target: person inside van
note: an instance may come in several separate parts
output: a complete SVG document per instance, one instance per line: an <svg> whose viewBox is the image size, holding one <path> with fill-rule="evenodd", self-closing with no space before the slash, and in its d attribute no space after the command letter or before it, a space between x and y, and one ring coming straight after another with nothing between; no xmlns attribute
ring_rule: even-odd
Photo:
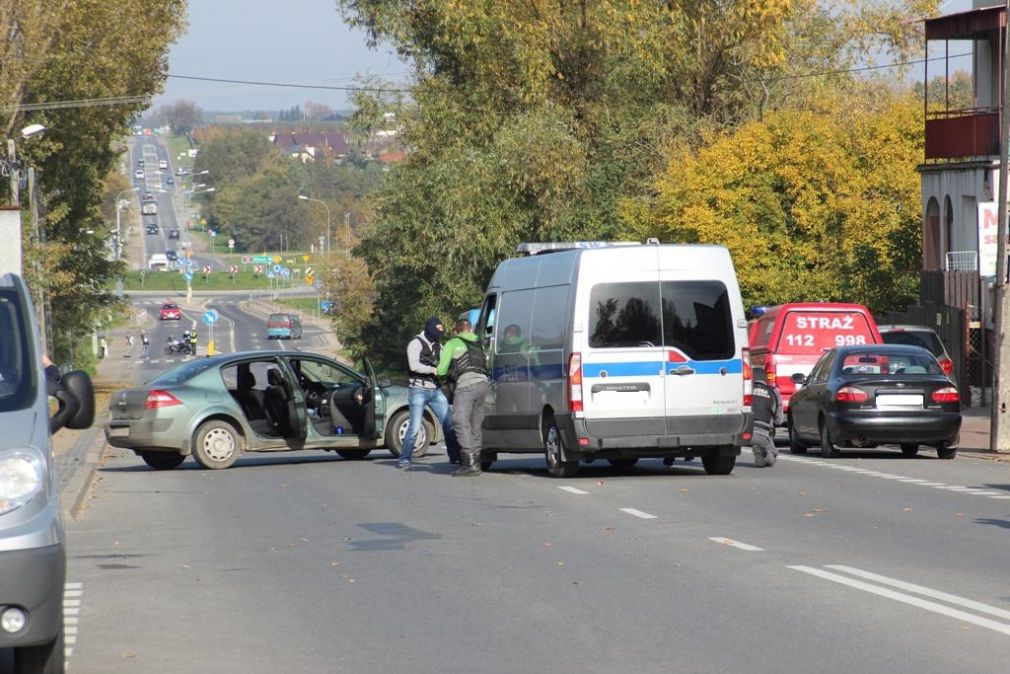
<svg viewBox="0 0 1010 674"><path fill-rule="evenodd" d="M522 336L522 332L519 325L514 323L506 326L501 343L500 351L506 353L519 353L529 357L529 366L534 366L539 365L539 358L536 351L528 341Z"/></svg>

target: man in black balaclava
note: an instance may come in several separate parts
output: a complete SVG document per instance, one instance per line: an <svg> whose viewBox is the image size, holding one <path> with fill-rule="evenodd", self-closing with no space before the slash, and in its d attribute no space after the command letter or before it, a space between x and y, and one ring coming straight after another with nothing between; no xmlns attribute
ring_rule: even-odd
<svg viewBox="0 0 1010 674"><path fill-rule="evenodd" d="M460 460L447 399L441 389L436 371L441 351L441 338L445 329L439 318L433 316L427 320L423 331L411 339L407 346L409 377L408 402L409 406L409 422L399 457L398 468L406 470L411 467L416 437L423 421L423 413L425 406L429 407L442 427L450 463L459 464ZM423 456L427 449L426 445L418 448L417 456ZM431 438L426 438L425 443L429 442Z"/></svg>

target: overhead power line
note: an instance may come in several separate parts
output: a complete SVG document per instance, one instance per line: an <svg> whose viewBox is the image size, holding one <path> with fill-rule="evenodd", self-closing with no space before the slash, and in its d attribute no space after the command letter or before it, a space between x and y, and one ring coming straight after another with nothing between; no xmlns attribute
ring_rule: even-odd
<svg viewBox="0 0 1010 674"><path fill-rule="evenodd" d="M169 74L168 78L222 83L278 87L348 91L370 91L382 93L409 93L411 89L379 86L345 86L273 82L255 81L182 75L173 75Z"/></svg>

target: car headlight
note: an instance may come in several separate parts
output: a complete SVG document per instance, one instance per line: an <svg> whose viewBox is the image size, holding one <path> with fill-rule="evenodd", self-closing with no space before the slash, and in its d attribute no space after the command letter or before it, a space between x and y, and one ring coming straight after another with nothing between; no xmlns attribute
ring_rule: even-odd
<svg viewBox="0 0 1010 674"><path fill-rule="evenodd" d="M27 503L44 488L46 467L43 457L36 450L24 449L6 452L0 455L0 515L5 514Z"/></svg>

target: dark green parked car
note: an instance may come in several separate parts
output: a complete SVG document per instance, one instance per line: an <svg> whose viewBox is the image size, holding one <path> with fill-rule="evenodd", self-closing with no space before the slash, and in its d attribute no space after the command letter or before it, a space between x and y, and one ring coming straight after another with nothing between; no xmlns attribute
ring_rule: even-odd
<svg viewBox="0 0 1010 674"><path fill-rule="evenodd" d="M278 350L228 354L190 360L162 373L141 387L117 391L110 399L110 415L104 431L110 445L132 450L154 469L171 469L180 465L190 453L205 468L218 469L230 467L244 451L333 450L346 459L363 459L375 448L385 447L398 457L408 422L407 388L376 379L366 359L367 376L321 354ZM416 443L415 456L443 438L433 414L428 410Z"/></svg>

